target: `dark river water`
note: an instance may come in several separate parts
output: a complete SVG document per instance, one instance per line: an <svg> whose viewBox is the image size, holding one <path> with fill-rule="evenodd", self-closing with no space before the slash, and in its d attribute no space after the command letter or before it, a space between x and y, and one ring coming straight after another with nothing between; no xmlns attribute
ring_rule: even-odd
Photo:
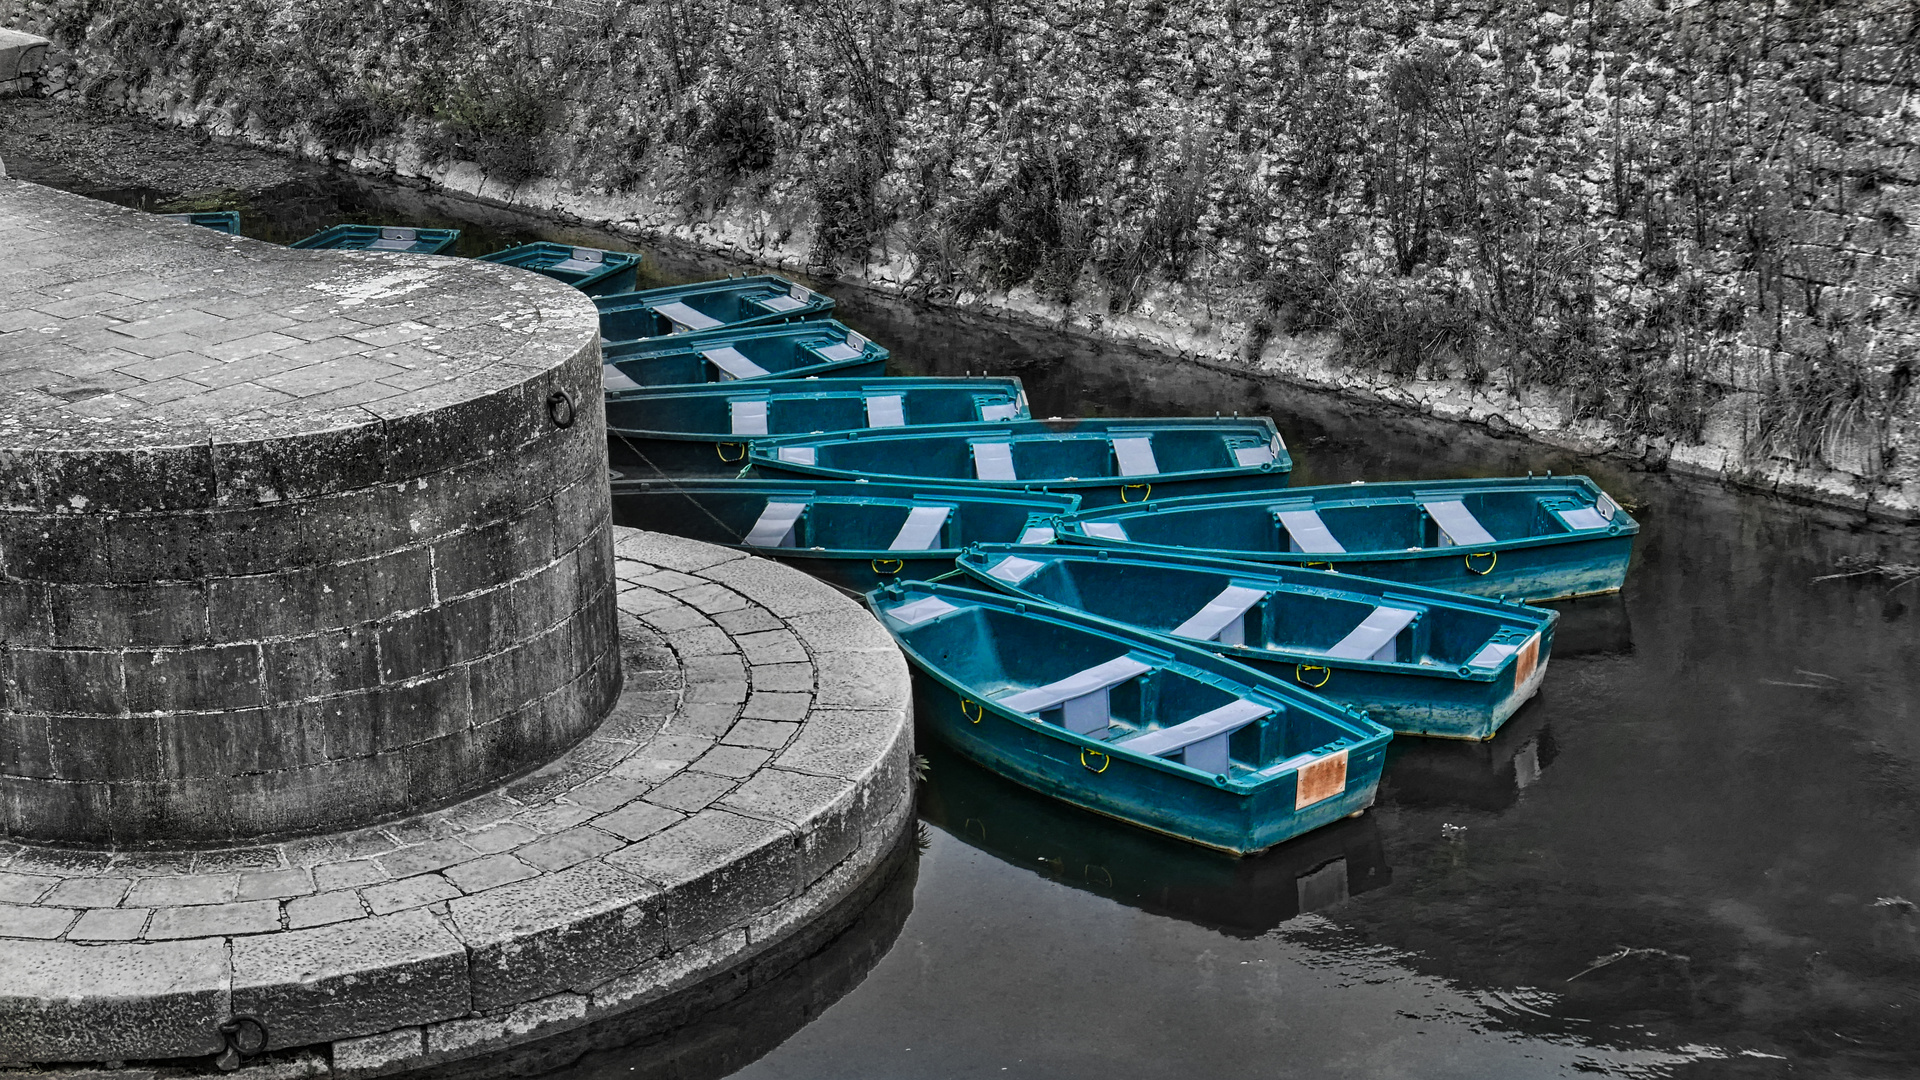
<svg viewBox="0 0 1920 1080"><path fill-rule="evenodd" d="M1542 693L1485 745L1396 739L1374 811L1249 860L1218 857L1040 800L929 745L919 859L829 949L678 1042L599 1049L553 1073L557 1078L738 1075L742 1077L1555 1077L1920 1077L1920 601L1920 584L1892 590L1876 576L1815 581L1845 555L1920 563L1916 533L1684 478L1625 470L1535 445L1038 329L814 282L841 299L841 318L892 348L899 374L1019 374L1039 415L1271 414L1290 443L1300 483L1586 470L1635 510L1643 529L1623 594L1568 604ZM251 234L286 241L342 220L463 227L465 255L536 237L631 248L607 235L321 172L235 201ZM746 270L681 250L649 249L643 286ZM165 194L125 188L108 194L134 204Z"/></svg>

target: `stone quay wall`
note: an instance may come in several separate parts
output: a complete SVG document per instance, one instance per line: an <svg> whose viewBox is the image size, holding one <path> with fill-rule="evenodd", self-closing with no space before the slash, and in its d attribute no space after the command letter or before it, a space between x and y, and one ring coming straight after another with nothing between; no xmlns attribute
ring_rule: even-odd
<svg viewBox="0 0 1920 1080"><path fill-rule="evenodd" d="M620 689L596 314L573 289L515 269L426 256L290 251L12 180L0 186L0 472L0 832L20 840L129 847L190 847L364 825L463 798L548 762L598 724Z"/></svg>
<svg viewBox="0 0 1920 1080"><path fill-rule="evenodd" d="M43 74L44 91L536 210L681 238L746 258L1077 329L1587 449L1738 479L1906 517L1920 511L1920 424L1911 387L1920 348L1920 80L1911 3L1760 4L1737 0L1274 0L842 1L789 9L746 0L672 6L607 0L344 3L337 0L0 0L0 21L47 35L65 52Z"/></svg>

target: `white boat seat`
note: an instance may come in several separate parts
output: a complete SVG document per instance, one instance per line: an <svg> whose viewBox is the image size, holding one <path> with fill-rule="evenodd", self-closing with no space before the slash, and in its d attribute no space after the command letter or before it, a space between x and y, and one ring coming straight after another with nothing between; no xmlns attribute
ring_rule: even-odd
<svg viewBox="0 0 1920 1080"><path fill-rule="evenodd" d="M1005 402L994 404L982 404L979 409L979 419L988 422L1013 420L1017 418L1021 409L1017 402Z"/></svg>
<svg viewBox="0 0 1920 1080"><path fill-rule="evenodd" d="M975 442L972 446L976 476L980 479L994 481L1013 481L1017 480L1011 457L1011 444L1002 442Z"/></svg>
<svg viewBox="0 0 1920 1080"><path fill-rule="evenodd" d="M1508 657L1524 649L1530 643L1537 639L1537 634L1516 642L1489 642L1468 661L1468 666L1488 670L1498 669Z"/></svg>
<svg viewBox="0 0 1920 1080"><path fill-rule="evenodd" d="M547 268L557 270L579 272L595 272L604 268L604 254L597 249L583 248L573 248L569 258L552 264Z"/></svg>
<svg viewBox="0 0 1920 1080"><path fill-rule="evenodd" d="M1029 526L1023 530L1018 542L1023 545L1052 544L1057 539L1054 531L1050 526Z"/></svg>
<svg viewBox="0 0 1920 1080"><path fill-rule="evenodd" d="M737 400L729 403L731 433L737 435L768 435L768 402L764 400Z"/></svg>
<svg viewBox="0 0 1920 1080"><path fill-rule="evenodd" d="M784 446L778 448L776 455L778 460L795 464L808 465L817 465L817 448L809 446Z"/></svg>
<svg viewBox="0 0 1920 1080"><path fill-rule="evenodd" d="M1275 460L1276 456L1271 447L1265 444L1257 446L1234 448L1233 453L1236 464L1242 467L1256 467L1267 464Z"/></svg>
<svg viewBox="0 0 1920 1080"><path fill-rule="evenodd" d="M956 606L937 597L926 597L891 609L887 612L889 616L906 625L915 625L957 610Z"/></svg>
<svg viewBox="0 0 1920 1080"><path fill-rule="evenodd" d="M941 531L951 514L952 507L937 506L933 507L913 507L889 547L889 551L923 551L932 550L939 540Z"/></svg>
<svg viewBox="0 0 1920 1080"><path fill-rule="evenodd" d="M1017 556L1007 556L988 568L987 573L991 576L1015 586L1042 568L1042 562Z"/></svg>
<svg viewBox="0 0 1920 1080"><path fill-rule="evenodd" d="M905 427L904 406L904 399L902 395L879 395L865 398L867 421L869 427Z"/></svg>
<svg viewBox="0 0 1920 1080"><path fill-rule="evenodd" d="M813 301L813 294L803 286L794 283L787 293L754 298L754 302L773 311L784 313L800 309Z"/></svg>
<svg viewBox="0 0 1920 1080"><path fill-rule="evenodd" d="M414 247L418 239L416 230L412 228L396 227L383 227L380 231L380 236L368 245L368 250L407 251Z"/></svg>
<svg viewBox="0 0 1920 1080"><path fill-rule="evenodd" d="M1325 655L1332 658L1394 662L1397 658L1396 636L1419 616L1419 612L1410 609L1381 606L1375 608L1355 629L1326 651Z"/></svg>
<svg viewBox="0 0 1920 1080"><path fill-rule="evenodd" d="M1275 514L1287 532L1291 551L1318 554L1345 553L1345 549L1333 536L1317 512L1313 508L1276 510Z"/></svg>
<svg viewBox="0 0 1920 1080"><path fill-rule="evenodd" d="M1476 546L1496 543L1495 538L1489 534L1460 500L1446 501L1422 502L1421 507L1437 522L1442 534L1442 546Z"/></svg>
<svg viewBox="0 0 1920 1080"><path fill-rule="evenodd" d="M699 351L699 355L712 364L722 373L723 379L745 379L766 376L769 372L732 347L724 346L713 349Z"/></svg>
<svg viewBox="0 0 1920 1080"><path fill-rule="evenodd" d="M1126 542L1129 538L1123 526L1117 522L1096 521L1082 523L1083 531L1090 536Z"/></svg>
<svg viewBox="0 0 1920 1080"><path fill-rule="evenodd" d="M1090 734L1103 731L1110 725L1109 692L1111 688L1150 670L1150 665L1128 656L1122 656L1043 686L1026 690L1000 700L998 704L1018 712L1036 714L1056 706L1062 707L1062 725L1077 733Z"/></svg>
<svg viewBox="0 0 1920 1080"><path fill-rule="evenodd" d="M1230 769L1228 737L1248 724L1274 711L1271 707L1244 699L1237 700L1173 726L1140 734L1119 744L1135 751L1154 756L1166 757L1179 753L1184 764L1208 773L1223 774Z"/></svg>
<svg viewBox="0 0 1920 1080"><path fill-rule="evenodd" d="M850 331L844 340L823 345L813 345L808 347L814 352L829 361L837 362L855 359L863 355L869 343L864 336Z"/></svg>
<svg viewBox="0 0 1920 1080"><path fill-rule="evenodd" d="M602 380L603 390L609 391L638 389L642 386L628 376L613 364L603 364L603 375Z"/></svg>
<svg viewBox="0 0 1920 1080"><path fill-rule="evenodd" d="M1266 595L1265 591L1246 587L1229 585L1199 611L1172 631L1172 635L1199 640L1219 640L1226 645L1245 645L1244 614Z"/></svg>
<svg viewBox="0 0 1920 1080"><path fill-rule="evenodd" d="M1156 475L1160 472L1149 437L1115 437L1111 441L1120 474L1124 476L1143 476Z"/></svg>
<svg viewBox="0 0 1920 1080"><path fill-rule="evenodd" d="M766 547L795 547L795 524L809 504L802 502L783 502L770 500L743 542L747 546Z"/></svg>
<svg viewBox="0 0 1920 1080"><path fill-rule="evenodd" d="M1555 511L1568 527L1575 530L1594 529L1603 529L1609 525L1609 519L1604 516L1594 507L1580 507L1575 509Z"/></svg>
<svg viewBox="0 0 1920 1080"><path fill-rule="evenodd" d="M668 319L675 327L677 332L684 332L717 328L725 324L681 302L671 301L656 305L652 308L656 313Z"/></svg>

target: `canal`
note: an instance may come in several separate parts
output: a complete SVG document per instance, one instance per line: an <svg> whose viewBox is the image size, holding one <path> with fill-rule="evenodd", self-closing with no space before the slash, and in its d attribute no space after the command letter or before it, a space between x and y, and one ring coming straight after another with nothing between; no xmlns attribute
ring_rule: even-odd
<svg viewBox="0 0 1920 1080"><path fill-rule="evenodd" d="M662 1056L612 1044L542 1066L557 1079L707 1075L754 1077L1191 1077L1896 1076L1920 1072L1920 589L1869 573L1821 580L1852 559L1920 564L1917 532L1697 481L1585 461L1549 448L1014 323L811 281L839 299L841 318L892 348L899 374L1009 373L1024 378L1037 415L1270 414L1290 441L1300 483L1587 470L1633 510L1644 527L1622 595L1568 604L1543 692L1487 744L1396 740L1374 811L1248 861L1217 857L1042 801L929 745L918 863L822 961L702 1030L711 1052ZM621 238L288 162L269 181L214 191L80 170L22 140L17 125L0 148L13 174L137 205L167 208L185 190L201 205L240 208L248 234L285 242L339 221L462 227L464 255L536 238L633 248ZM694 251L648 248L643 287L748 270Z"/></svg>

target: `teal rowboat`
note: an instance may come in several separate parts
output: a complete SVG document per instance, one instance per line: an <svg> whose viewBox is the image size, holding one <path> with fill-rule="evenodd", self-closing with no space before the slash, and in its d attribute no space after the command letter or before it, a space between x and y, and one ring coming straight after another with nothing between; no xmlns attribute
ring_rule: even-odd
<svg viewBox="0 0 1920 1080"><path fill-rule="evenodd" d="M175 213L158 215L169 220L192 224L237 236L240 232L240 214L236 211L207 211L203 212Z"/></svg>
<svg viewBox="0 0 1920 1080"><path fill-rule="evenodd" d="M583 292L595 296L629 292L634 289L641 256L633 253L541 242L536 242L510 248L483 256L479 260L528 269L571 285Z"/></svg>
<svg viewBox="0 0 1920 1080"><path fill-rule="evenodd" d="M828 317L834 306L833 299L781 278L765 275L711 281L600 297L595 301L600 311L601 333L606 342L622 342L674 334L785 323Z"/></svg>
<svg viewBox="0 0 1920 1080"><path fill-rule="evenodd" d="M443 254L454 245L460 234L459 230L403 227L392 227L340 224L287 245L295 249L363 250L432 254Z"/></svg>
<svg viewBox="0 0 1920 1080"><path fill-rule="evenodd" d="M1327 571L1065 545L1046 547L977 545L960 556L958 567L988 587L1176 637L1302 686L1405 734L1487 740L1538 689L1546 668L1558 615L1554 611Z"/></svg>
<svg viewBox="0 0 1920 1080"><path fill-rule="evenodd" d="M835 320L825 320L782 326L706 331L611 344L603 347L603 386L609 402L623 396L652 393L664 389L682 390L722 382L823 377L866 377L884 375L889 351Z"/></svg>
<svg viewBox="0 0 1920 1080"><path fill-rule="evenodd" d="M684 389L609 397L606 406L613 467L671 476L736 475L746 461L750 440L771 435L875 429L900 430L961 422L1026 419L1030 413L1018 378L917 378L809 379L799 380L748 380Z"/></svg>
<svg viewBox="0 0 1920 1080"><path fill-rule="evenodd" d="M1081 496L1084 506L1096 507L1207 492L1283 489L1292 466L1283 442L1269 418L1057 419L952 426L905 432L859 432L755 441L751 456L756 468L767 476L851 480L862 476L897 482L934 482L1066 492Z"/></svg>
<svg viewBox="0 0 1920 1080"><path fill-rule="evenodd" d="M927 760L928 781L918 789L920 817L964 843L998 858L1012 868L1158 915L1180 919L1239 938L1254 939L1299 914L1335 906L1356 895L1391 884L1392 875L1373 815L1337 822L1249 858L1237 858L1113 821L1019 786L971 762L938 739L925 739L915 747ZM1383 780L1383 788L1399 779L1391 769Z"/></svg>
<svg viewBox="0 0 1920 1080"><path fill-rule="evenodd" d="M868 603L904 650L916 674L916 719L969 758L1018 783L1072 804L1184 840L1238 854L1255 853L1367 808L1373 801L1390 732L1313 694L1195 647L1045 604L940 584L905 582L870 592Z"/></svg>
<svg viewBox="0 0 1920 1080"><path fill-rule="evenodd" d="M739 480L619 480L612 483L613 520L625 526L665 532L749 551L788 563L832 583L863 592L887 581L949 573L960 550L971 542L1041 542L1052 535L1049 521L1072 510L1077 501L1069 496L943 488L939 486Z"/></svg>
<svg viewBox="0 0 1920 1080"><path fill-rule="evenodd" d="M1377 483L1295 488L1282 492L1211 496L1084 512L1061 526L1061 540L1133 552L1159 551L1325 568L1485 596L1536 602L1617 591L1624 581L1638 524L1589 478L1572 476Z"/></svg>

